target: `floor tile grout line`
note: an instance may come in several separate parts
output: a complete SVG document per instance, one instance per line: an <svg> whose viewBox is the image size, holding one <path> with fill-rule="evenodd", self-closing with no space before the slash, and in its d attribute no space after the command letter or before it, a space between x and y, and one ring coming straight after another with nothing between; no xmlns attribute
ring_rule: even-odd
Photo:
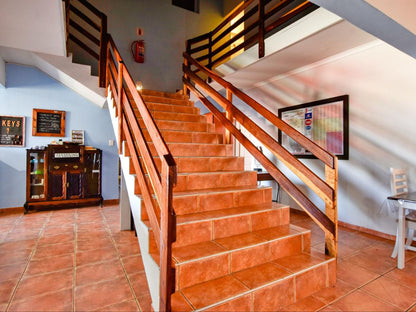
<svg viewBox="0 0 416 312"><path fill-rule="evenodd" d="M39 242L45 230L46 226L49 221L51 216L51 212L50 212L44 223L40 232L39 231L38 237L30 255L28 259L25 267L22 273L19 278L17 283L15 286L7 304L5 312L8 312L11 305L15 297L18 287L19 287L24 275L26 272L33 257L36 252ZM24 215L23 215L18 219L23 219Z"/></svg>
<svg viewBox="0 0 416 312"><path fill-rule="evenodd" d="M78 217L78 208L75 209L74 220L74 245L73 264L73 275L72 294L72 311L74 312L76 311L75 300L76 292L75 294L76 288L76 273L77 261L76 257L77 249L77 244L78 238L77 240L78 232L78 221L77 223Z"/></svg>
<svg viewBox="0 0 416 312"><path fill-rule="evenodd" d="M124 266L121 255L119 253L116 243L112 234L111 229L109 225L106 217L102 210L100 210L101 214L102 217L104 221L109 234L110 238L117 253L117 256L122 268L124 275L127 280L129 287L137 306L140 312L141 311L142 311L135 292L127 272Z"/></svg>

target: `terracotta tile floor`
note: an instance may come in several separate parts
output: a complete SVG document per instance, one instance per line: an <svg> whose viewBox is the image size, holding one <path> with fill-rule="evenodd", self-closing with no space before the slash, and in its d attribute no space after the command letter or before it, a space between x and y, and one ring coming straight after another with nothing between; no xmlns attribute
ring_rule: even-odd
<svg viewBox="0 0 416 312"><path fill-rule="evenodd" d="M103 208L93 207L38 212L25 215L0 215L0 312L7 311L150 311L150 298L136 237L132 231L119 231L119 213L117 205ZM394 242L341 227L339 231L339 254L336 285L318 292L284 309L288 311L416 311L416 253L406 252L406 269L400 270L396 269L396 261L390 257ZM291 213L292 223L312 230L312 251L322 250L324 236L321 230L307 217L302 214Z"/></svg>

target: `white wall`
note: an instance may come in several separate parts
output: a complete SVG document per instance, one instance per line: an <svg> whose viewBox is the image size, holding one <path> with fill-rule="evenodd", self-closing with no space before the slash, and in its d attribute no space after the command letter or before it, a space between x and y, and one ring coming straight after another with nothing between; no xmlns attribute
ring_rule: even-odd
<svg viewBox="0 0 416 312"><path fill-rule="evenodd" d="M407 167L409 175L410 190L416 190L416 92L415 83L416 63L415 59L380 41L377 41L343 53L260 84L248 91L251 96L275 112L282 107L345 94L350 94L350 160L339 160L339 190L338 205L339 220L345 222L389 234L395 234L396 225L395 214L388 210L386 198L390 193L389 167ZM304 160L313 167L317 167L318 162L314 160Z"/></svg>
<svg viewBox="0 0 416 312"><path fill-rule="evenodd" d="M34 108L61 110L66 112L66 120L65 127L66 135L63 140L70 140L71 130L76 129L85 131L85 144L102 149L103 153L102 170L102 193L104 199L118 199L118 152L117 147L108 145L110 139L115 140L114 134L108 110L99 107L35 68L11 64L6 64L7 75L6 88L0 88L0 115L25 117L25 147L12 147L0 146L0 208L22 207L26 199L26 149L35 146L44 146L60 138L32 136L32 112Z"/></svg>
<svg viewBox="0 0 416 312"><path fill-rule="evenodd" d="M110 0L92 0L91 3L98 9L108 16L108 31L112 36L134 80L142 81L144 88L165 91L174 92L178 89L182 89L182 67L183 59L182 54L185 49L186 40L212 30L213 25L219 24L222 18L222 0L201 0L199 14L172 5L170 0L122 0L118 1ZM133 62L130 50L131 43L139 39L145 39L145 62L141 64ZM136 27L141 27L144 31L144 35L139 38L136 34ZM80 56L75 54L74 60L81 62L85 55Z"/></svg>

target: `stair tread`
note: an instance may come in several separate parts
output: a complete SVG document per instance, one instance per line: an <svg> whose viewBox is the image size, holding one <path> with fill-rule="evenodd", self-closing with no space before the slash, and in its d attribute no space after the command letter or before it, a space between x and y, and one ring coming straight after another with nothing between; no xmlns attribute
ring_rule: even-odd
<svg viewBox="0 0 416 312"><path fill-rule="evenodd" d="M335 262L335 258L328 257L323 254L314 254L303 252L298 254L286 257L273 261L268 262L221 277L184 288L173 294L172 307L172 311L184 311L185 306L189 311L208 308L213 308L244 296L249 295L252 299L251 294L281 283L282 281L286 281L289 287L296 287L291 278L298 276L307 271L312 270L320 266L325 266L331 262ZM187 307L185 303L190 304Z"/></svg>
<svg viewBox="0 0 416 312"><path fill-rule="evenodd" d="M195 261L209 257L242 249L258 245L267 243L271 241L280 239L296 235L301 235L310 231L305 229L291 225L281 225L281 226L264 230L270 230L277 229L281 234L272 238L266 239L258 231L236 235L224 238L220 238L191 245L187 245L173 248L172 250L173 256L177 264L188 263L186 262Z"/></svg>

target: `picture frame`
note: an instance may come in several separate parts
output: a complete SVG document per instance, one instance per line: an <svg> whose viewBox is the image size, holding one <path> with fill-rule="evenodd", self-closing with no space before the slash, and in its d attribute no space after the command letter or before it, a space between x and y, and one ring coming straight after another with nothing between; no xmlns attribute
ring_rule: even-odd
<svg viewBox="0 0 416 312"><path fill-rule="evenodd" d="M0 115L0 146L21 147L25 146L25 116L10 116Z"/></svg>
<svg viewBox="0 0 416 312"><path fill-rule="evenodd" d="M65 111L54 110L40 109L33 109L32 124L32 136L41 136L64 137L65 135Z"/></svg>
<svg viewBox="0 0 416 312"><path fill-rule="evenodd" d="M71 135L71 142L73 143L77 143L83 145L84 145L84 130L72 130Z"/></svg>
<svg viewBox="0 0 416 312"><path fill-rule="evenodd" d="M342 95L325 99L283 108L278 110L278 117L314 142L340 159L349 159L349 95ZM317 158L312 154L294 140L288 136L279 129L278 135L278 139L282 146L298 158Z"/></svg>

